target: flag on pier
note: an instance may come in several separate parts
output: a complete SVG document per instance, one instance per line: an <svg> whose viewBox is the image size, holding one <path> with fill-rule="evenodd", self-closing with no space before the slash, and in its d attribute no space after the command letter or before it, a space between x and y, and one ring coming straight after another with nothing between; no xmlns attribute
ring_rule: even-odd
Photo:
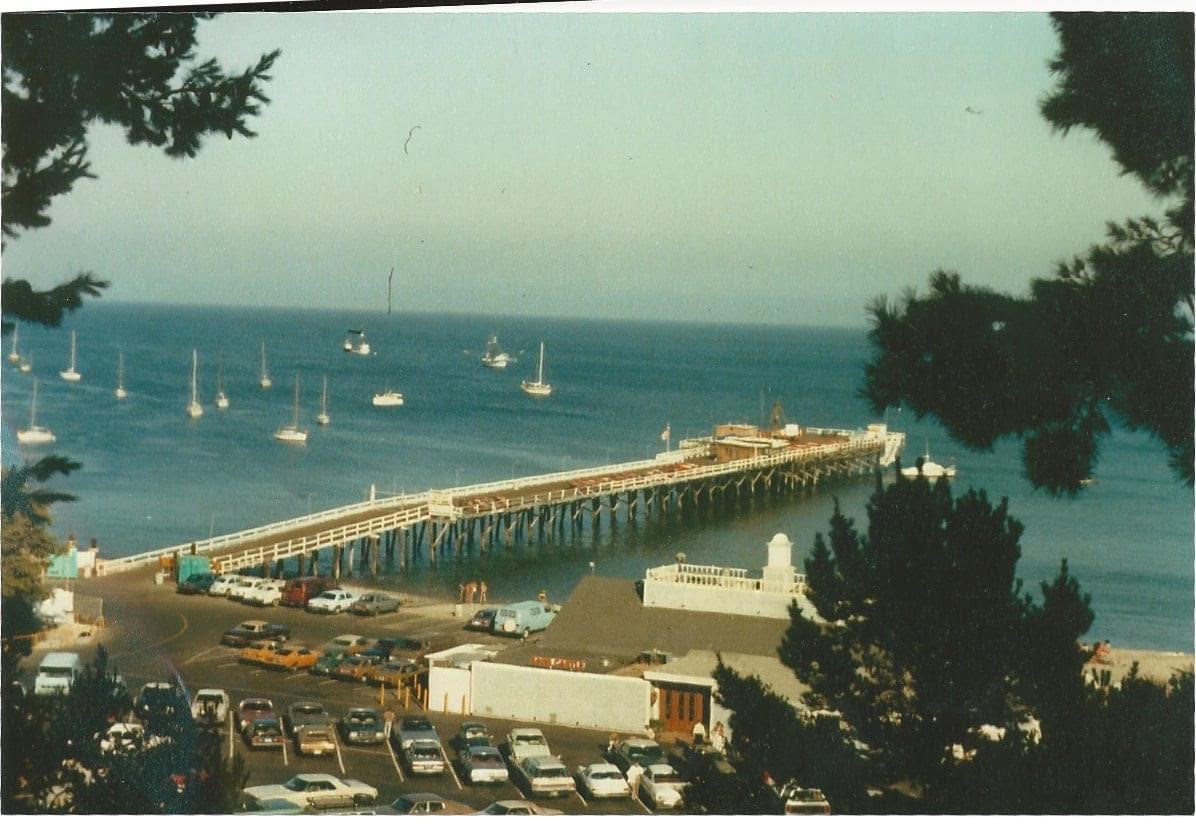
<svg viewBox="0 0 1196 828"><path fill-rule="evenodd" d="M666 423L665 429L661 432L660 436L660 440L666 442L670 441L671 435L671 429L670 425Z"/></svg>

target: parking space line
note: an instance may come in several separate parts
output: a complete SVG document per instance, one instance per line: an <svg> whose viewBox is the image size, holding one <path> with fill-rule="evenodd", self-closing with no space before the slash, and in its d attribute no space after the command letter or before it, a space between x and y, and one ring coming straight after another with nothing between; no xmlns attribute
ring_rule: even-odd
<svg viewBox="0 0 1196 828"><path fill-rule="evenodd" d="M632 797L639 806L643 809L645 813L652 814L653 812L644 802L641 796L638 793Z"/></svg>
<svg viewBox="0 0 1196 828"><path fill-rule="evenodd" d="M294 673L282 679L287 681L299 678L304 677L305 674L299 673Z"/></svg>
<svg viewBox="0 0 1196 828"><path fill-rule="evenodd" d="M363 747L358 747L346 745L341 748L344 752L358 752L373 756L379 756L380 752Z"/></svg>
<svg viewBox="0 0 1196 828"><path fill-rule="evenodd" d="M234 661L223 663L216 665L219 668L225 668L235 666L237 666L238 662Z"/></svg>
<svg viewBox="0 0 1196 828"><path fill-rule="evenodd" d="M228 759L231 761L234 755L233 732L233 719L231 707L227 712L227 721L229 737L228 742Z"/></svg>
<svg viewBox="0 0 1196 828"><path fill-rule="evenodd" d="M322 685L334 682L337 680L333 679L329 678L331 679L326 679L319 682Z"/></svg>
<svg viewBox="0 0 1196 828"><path fill-rule="evenodd" d="M587 808L589 807L589 803L581 793L580 790L575 790L574 792L585 807Z"/></svg>
<svg viewBox="0 0 1196 828"><path fill-rule="evenodd" d="M346 771L342 756L338 738L335 729L332 729L332 735L337 758L342 777L346 774Z"/></svg>
<svg viewBox="0 0 1196 828"><path fill-rule="evenodd" d="M405 783L405 777L388 738L385 743L401 783Z"/></svg>
<svg viewBox="0 0 1196 828"><path fill-rule="evenodd" d="M185 665L189 664L205 656L215 650L223 649L222 645L217 644L202 651L194 655L182 662Z"/></svg>
<svg viewBox="0 0 1196 828"><path fill-rule="evenodd" d="M453 766L444 751L443 746L440 746L440 752L442 759L449 770L459 790L463 790L463 786Z"/></svg>
<svg viewBox="0 0 1196 828"><path fill-rule="evenodd" d="M285 767L289 765L287 751L287 738L284 732L281 740L284 766Z"/></svg>

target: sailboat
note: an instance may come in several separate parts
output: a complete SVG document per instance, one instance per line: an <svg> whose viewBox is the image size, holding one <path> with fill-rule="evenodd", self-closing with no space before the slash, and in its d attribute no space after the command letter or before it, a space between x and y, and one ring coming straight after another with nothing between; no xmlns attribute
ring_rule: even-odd
<svg viewBox="0 0 1196 828"><path fill-rule="evenodd" d="M293 420L291 425L282 427L275 431L274 435L277 440L290 443L306 443L308 435L306 430L299 429L298 424L299 386L299 378L296 374L295 385L294 408Z"/></svg>
<svg viewBox="0 0 1196 828"><path fill-rule="evenodd" d="M349 329L342 349L347 353L366 356L371 354L371 347L365 339L365 334L364 330L354 329ZM357 341L355 345L349 336L357 336Z"/></svg>
<svg viewBox="0 0 1196 828"><path fill-rule="evenodd" d="M36 424L36 417L37 381L35 378L33 386L30 425L27 430L17 430L17 443L29 445L55 442L55 436L49 429Z"/></svg>
<svg viewBox="0 0 1196 828"><path fill-rule="evenodd" d="M30 373L32 369L33 350L30 350L26 358L20 362L19 370L23 373Z"/></svg>
<svg viewBox="0 0 1196 828"><path fill-rule="evenodd" d="M218 392L216 396L216 404L217 408L223 410L229 408L229 401L224 391L223 382L223 363L222 354L218 363Z"/></svg>
<svg viewBox="0 0 1196 828"><path fill-rule="evenodd" d="M64 380L71 382L78 382L81 378L81 374L77 371L76 360L76 333L72 330L71 337L71 353L70 366L65 370L59 372L60 377Z"/></svg>
<svg viewBox="0 0 1196 828"><path fill-rule="evenodd" d="M123 370L123 352L118 352L118 363L117 386L114 393L117 400L127 398L128 393L123 384L124 371Z"/></svg>
<svg viewBox="0 0 1196 828"><path fill-rule="evenodd" d="M491 336L488 341L486 346L486 350L481 359L482 364L488 367L499 369L506 369L510 360L510 356L506 352L502 351L498 343L497 336Z"/></svg>
<svg viewBox="0 0 1196 828"><path fill-rule="evenodd" d="M264 339L261 344L261 373L259 381L261 388L266 389L272 387L272 381L267 372L264 344Z"/></svg>
<svg viewBox="0 0 1196 828"><path fill-rule="evenodd" d="M21 358L17 349L18 337L18 331L16 326L14 324L12 346L7 358L10 363L18 363Z"/></svg>
<svg viewBox="0 0 1196 828"><path fill-rule="evenodd" d="M926 451L922 459L921 475L930 480L935 480L941 477L954 478L956 474L956 467L953 462L950 466L944 466L932 460L930 454L927 440ZM901 468L902 475L908 478L918 477L919 473L918 465Z"/></svg>
<svg viewBox="0 0 1196 828"><path fill-rule="evenodd" d="M534 397L546 397L550 395L552 391L551 385L543 382L544 345L543 340L540 344L540 351L539 364L537 378L535 381L527 380L522 380L521 387L524 392Z"/></svg>
<svg viewBox="0 0 1196 828"><path fill-rule="evenodd" d="M320 425L328 425L331 421L326 409L327 397L327 379L326 375L323 379L322 408L321 413L316 418L316 422Z"/></svg>
<svg viewBox="0 0 1196 828"><path fill-rule="evenodd" d="M191 383L191 397L190 402L186 409L189 417L196 418L203 416L203 407L198 403L197 384L197 351L193 349L193 353Z"/></svg>

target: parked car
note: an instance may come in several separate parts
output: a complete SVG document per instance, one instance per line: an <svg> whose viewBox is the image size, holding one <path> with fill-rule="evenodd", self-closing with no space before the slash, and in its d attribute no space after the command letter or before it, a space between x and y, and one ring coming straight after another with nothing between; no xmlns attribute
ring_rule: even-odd
<svg viewBox="0 0 1196 828"><path fill-rule="evenodd" d="M366 672L377 663L377 659L360 655L354 655L342 660L334 669L331 674L334 679L362 682L366 681Z"/></svg>
<svg viewBox="0 0 1196 828"><path fill-rule="evenodd" d="M208 573L193 573L177 585L176 592L180 594L206 594L215 581L217 577L214 573L206 572Z"/></svg>
<svg viewBox="0 0 1196 828"><path fill-rule="evenodd" d="M328 726L309 725L299 730L295 736L296 744L296 750L302 755L330 755L335 754L337 749L332 729Z"/></svg>
<svg viewBox="0 0 1196 828"><path fill-rule="evenodd" d="M399 687L405 682L412 681L421 671L420 665L412 660L399 658L371 665L364 673L364 680L375 685L381 684L390 687Z"/></svg>
<svg viewBox="0 0 1196 828"><path fill-rule="evenodd" d="M400 602L397 598L382 593L368 593L361 596L348 607L349 611L357 614L375 616L383 613L399 611Z"/></svg>
<svg viewBox="0 0 1196 828"><path fill-rule="evenodd" d="M530 815L561 816L562 812L556 809L547 808L535 803L524 800L500 800L475 813L475 815Z"/></svg>
<svg viewBox="0 0 1196 828"><path fill-rule="evenodd" d="M819 789L802 787L793 779L774 788L776 794L782 805L784 813L788 815L831 815L831 807L824 793Z"/></svg>
<svg viewBox="0 0 1196 828"><path fill-rule="evenodd" d="M242 600L248 605L261 606L280 606L282 597L285 581L277 580L262 581L246 591Z"/></svg>
<svg viewBox="0 0 1196 828"><path fill-rule="evenodd" d="M531 796L562 796L572 793L576 790L576 784L565 765L559 758L552 756L532 756L514 764L514 781L520 781L525 791Z"/></svg>
<svg viewBox="0 0 1196 828"><path fill-rule="evenodd" d="M164 719L174 714L181 708L188 708L181 688L171 682L148 682L142 688L135 703L134 710L138 718L144 723Z"/></svg>
<svg viewBox="0 0 1196 828"><path fill-rule="evenodd" d="M383 719L379 711L373 708L358 707L350 709L340 721L342 737L347 743L358 744L377 744L384 741L385 735Z"/></svg>
<svg viewBox="0 0 1196 828"><path fill-rule="evenodd" d="M435 728L427 718L422 716L405 716L399 720L398 726L392 733L392 739L397 741L397 746L402 750L414 741L419 740L428 740L440 743L439 736Z"/></svg>
<svg viewBox="0 0 1196 828"><path fill-rule="evenodd" d="M282 748L284 737L279 720L270 713L270 717L260 717L252 719L243 729L242 734L249 747L254 748L264 747L275 748Z"/></svg>
<svg viewBox="0 0 1196 828"><path fill-rule="evenodd" d="M457 734L453 741L460 753L473 746L493 746L493 741L487 726L481 721L467 720L461 724Z"/></svg>
<svg viewBox="0 0 1196 828"><path fill-rule="evenodd" d="M527 758L539 756L550 756L551 752L543 733L537 728L513 728L506 737L509 758L512 763L518 763Z"/></svg>
<svg viewBox="0 0 1196 828"><path fill-rule="evenodd" d="M313 675L331 675L339 663L350 656L346 651L335 651L318 656L310 670Z"/></svg>
<svg viewBox="0 0 1196 828"><path fill-rule="evenodd" d="M672 766L664 763L656 763L645 767L639 782L639 797L654 809L669 809L678 807L682 801L682 792L686 784Z"/></svg>
<svg viewBox="0 0 1196 828"><path fill-rule="evenodd" d="M280 785L263 785L246 788L243 794L256 800L283 799L304 806L322 801L334 800L338 798L347 799L357 804L372 804L377 798L377 788L355 779L342 780L330 774L322 773L301 773Z"/></svg>
<svg viewBox="0 0 1196 828"><path fill-rule="evenodd" d="M304 646L291 643L281 646L270 655L269 659L263 663L270 668L295 672L302 669L311 669L315 664L318 657L316 652Z"/></svg>
<svg viewBox="0 0 1196 828"><path fill-rule="evenodd" d="M626 797L630 797L630 787L625 777L614 764L604 762L578 766L576 770L577 787L592 799Z"/></svg>
<svg viewBox="0 0 1196 828"><path fill-rule="evenodd" d="M375 645L385 648L390 656L400 654L405 657L416 658L428 652L431 647L432 642L408 637L379 638Z"/></svg>
<svg viewBox="0 0 1196 828"><path fill-rule="evenodd" d="M285 645L281 642L270 639L250 643L240 651L238 660L244 663L265 665L269 663L276 652Z"/></svg>
<svg viewBox="0 0 1196 828"><path fill-rule="evenodd" d="M326 654L337 652L354 655L371 647L377 642L373 639L353 634L342 634L327 642L321 649Z"/></svg>
<svg viewBox="0 0 1196 828"><path fill-rule="evenodd" d="M238 705L237 717L238 727L244 731L250 723L258 719L277 719L275 709L272 701L264 698L246 698Z"/></svg>
<svg viewBox="0 0 1196 828"><path fill-rule="evenodd" d="M235 815L297 815L304 813L304 808L284 799L275 799L259 800L243 795Z"/></svg>
<svg viewBox="0 0 1196 828"><path fill-rule="evenodd" d="M283 721L291 735L296 735L305 728L310 727L326 728L331 720L329 713L322 703L314 701L298 701L291 704Z"/></svg>
<svg viewBox="0 0 1196 828"><path fill-rule="evenodd" d="M346 611L357 599L356 595L340 588L325 591L308 601L306 608L308 612L334 614Z"/></svg>
<svg viewBox="0 0 1196 828"><path fill-rule="evenodd" d="M407 793L397 798L383 812L401 815L464 815L473 813L472 808L461 803L444 799L438 795L430 793Z"/></svg>
<svg viewBox="0 0 1196 828"><path fill-rule="evenodd" d="M618 742L613 749L605 752L605 758L617 767L622 773L626 774L628 769L634 762L638 762L643 769L655 763L660 763L665 761L664 751L658 743L653 740L644 738L630 738Z"/></svg>
<svg viewBox="0 0 1196 828"><path fill-rule="evenodd" d="M230 587L227 593L227 598L238 601L243 601L248 593L260 583L269 579L255 576L243 576L238 576L237 581Z"/></svg>
<svg viewBox="0 0 1196 828"><path fill-rule="evenodd" d="M497 610L493 627L493 633L527 638L530 633L540 631L548 627L555 615L551 608L539 601L532 600L509 604Z"/></svg>
<svg viewBox="0 0 1196 828"><path fill-rule="evenodd" d="M192 700L191 709L193 719L202 726L214 726L219 727L224 724L229 712L231 704L228 694L223 690L219 689L205 688L198 691Z"/></svg>
<svg viewBox="0 0 1196 828"><path fill-rule="evenodd" d="M221 643L228 646L243 647L250 642L268 639L279 641L286 641L290 636L290 630L288 626L261 620L250 620L242 622L235 627L225 632L221 639Z"/></svg>
<svg viewBox="0 0 1196 828"><path fill-rule="evenodd" d="M446 768L446 763L442 748L438 740L430 739L417 739L408 743L403 752L403 759L410 773L414 775L431 775L443 773Z"/></svg>
<svg viewBox="0 0 1196 828"><path fill-rule="evenodd" d="M466 621L465 628L469 630L489 633L493 631L495 619L497 612L497 608L486 608L477 611L467 623Z"/></svg>
<svg viewBox="0 0 1196 828"><path fill-rule="evenodd" d="M336 587L336 579L320 576L307 576L287 580L283 591L282 604L286 606L304 608L311 598Z"/></svg>
<svg viewBox="0 0 1196 828"><path fill-rule="evenodd" d="M159 735L146 736L143 725L135 723L116 722L110 726L106 732L99 740L99 748L102 753L126 756L133 755L145 749L153 747L164 742L165 738Z"/></svg>
<svg viewBox="0 0 1196 828"><path fill-rule="evenodd" d="M44 695L69 694L82 669L82 663L79 654L71 652L50 652L40 662L34 682L34 695Z"/></svg>
<svg viewBox="0 0 1196 828"><path fill-rule="evenodd" d="M509 778L509 772L498 749L489 745L470 745L460 755L461 776L472 784L485 784L506 782Z"/></svg>
<svg viewBox="0 0 1196 828"><path fill-rule="evenodd" d="M233 574L223 574L216 577L210 586L207 591L210 596L226 596L231 588L239 583L240 576Z"/></svg>

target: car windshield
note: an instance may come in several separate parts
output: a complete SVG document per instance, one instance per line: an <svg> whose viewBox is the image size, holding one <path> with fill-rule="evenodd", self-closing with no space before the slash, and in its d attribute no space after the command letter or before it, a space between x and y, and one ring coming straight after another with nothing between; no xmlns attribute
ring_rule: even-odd
<svg viewBox="0 0 1196 828"><path fill-rule="evenodd" d="M338 593L329 591L321 593L318 597L320 599L334 599L338 597Z"/></svg>
<svg viewBox="0 0 1196 828"><path fill-rule="evenodd" d="M529 745L542 745L546 744L545 739L540 734L518 734L515 740L518 744Z"/></svg>
<svg viewBox="0 0 1196 828"><path fill-rule="evenodd" d="M427 719L419 718L408 718L403 720L402 725L403 729L416 730L432 730L432 725Z"/></svg>
<svg viewBox="0 0 1196 828"><path fill-rule="evenodd" d="M496 760L501 761L501 755L496 749L488 747L480 747L472 750L471 755L474 759L487 761Z"/></svg>
<svg viewBox="0 0 1196 828"><path fill-rule="evenodd" d="M248 700L242 703L241 708L244 711L272 711L272 703L267 700Z"/></svg>
<svg viewBox="0 0 1196 828"><path fill-rule="evenodd" d="M308 703L306 704L298 704L293 707L296 714L311 714L316 715L324 713L322 706L312 703Z"/></svg>
<svg viewBox="0 0 1196 828"><path fill-rule="evenodd" d="M603 770L601 771L596 771L591 774L591 778L602 780L613 780L622 779L622 775L617 771Z"/></svg>
<svg viewBox="0 0 1196 828"><path fill-rule="evenodd" d="M307 783L299 777L294 777L283 785L284 787L290 790L299 792L307 790Z"/></svg>
<svg viewBox="0 0 1196 828"><path fill-rule="evenodd" d="M547 767L542 767L538 769L537 774L538 776L548 778L562 778L568 776L567 770L562 766L551 766Z"/></svg>
<svg viewBox="0 0 1196 828"><path fill-rule="evenodd" d="M673 772L661 772L657 773L653 773L651 779L656 783L677 783L681 781L679 776Z"/></svg>
<svg viewBox="0 0 1196 828"><path fill-rule="evenodd" d="M392 803L391 807L397 812L401 814L409 813L419 804L405 797L400 797ZM425 805L432 806L440 803L428 802Z"/></svg>
<svg viewBox="0 0 1196 828"><path fill-rule="evenodd" d="M372 724L377 722L378 718L376 714L372 712L360 711L351 711L348 715L348 721L357 724Z"/></svg>
<svg viewBox="0 0 1196 828"><path fill-rule="evenodd" d="M221 696L217 694L201 693L197 695L196 700L202 704L205 703L219 703L223 700Z"/></svg>
<svg viewBox="0 0 1196 828"><path fill-rule="evenodd" d="M631 759L639 761L641 765L647 765L663 757L663 750L657 745L650 746L629 746L627 754Z"/></svg>
<svg viewBox="0 0 1196 828"><path fill-rule="evenodd" d="M253 729L255 734L278 734L280 731L279 724L274 720L260 720L254 723Z"/></svg>
<svg viewBox="0 0 1196 828"><path fill-rule="evenodd" d="M57 667L49 666L47 667L41 667L39 671L40 675L52 677L67 677L71 676L73 672L71 668L67 667Z"/></svg>

